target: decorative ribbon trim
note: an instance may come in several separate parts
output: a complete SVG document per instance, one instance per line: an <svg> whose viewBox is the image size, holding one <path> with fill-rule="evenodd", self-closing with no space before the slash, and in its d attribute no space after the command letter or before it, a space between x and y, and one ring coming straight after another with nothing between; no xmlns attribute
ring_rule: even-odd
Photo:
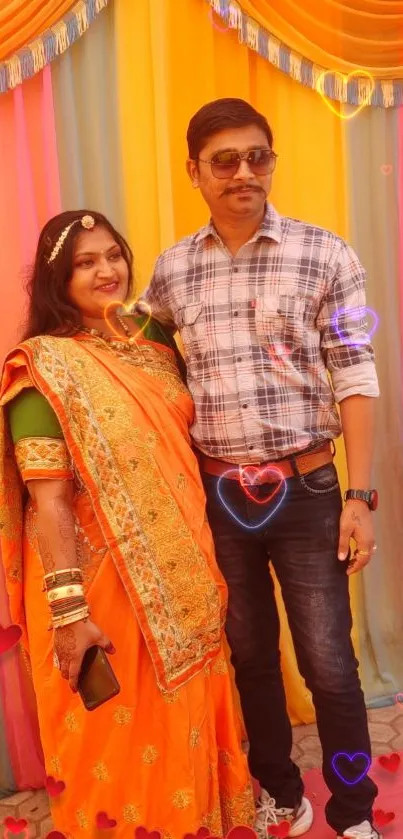
<svg viewBox="0 0 403 839"><path fill-rule="evenodd" d="M359 77L359 70L367 72L364 68L357 68L357 74L352 78L317 65L292 50L244 12L236 0L206 0L214 11L227 25L228 29L238 29L239 41L255 51L277 68L305 86L318 90L326 97L344 104L359 106L369 105L382 108L397 107L403 105L403 80L389 80L375 79L371 75Z"/></svg>
<svg viewBox="0 0 403 839"><path fill-rule="evenodd" d="M108 4L108 0L80 0L61 20L48 29L44 31L42 35L19 50L9 59L0 63L0 94L12 89L19 85L25 80L33 76L40 71L55 58L67 50L69 46L81 37L98 14Z"/></svg>

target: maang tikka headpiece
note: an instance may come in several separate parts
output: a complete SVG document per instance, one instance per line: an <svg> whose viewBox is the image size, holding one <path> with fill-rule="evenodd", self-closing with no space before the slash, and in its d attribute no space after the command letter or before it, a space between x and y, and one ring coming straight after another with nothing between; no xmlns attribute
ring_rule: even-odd
<svg viewBox="0 0 403 839"><path fill-rule="evenodd" d="M60 251L69 232L72 227L77 223L81 223L82 227L88 230L93 229L95 222L94 218L90 215L86 215L82 217L74 220L63 230L58 239L54 247L50 256L47 261L49 264L54 261Z"/></svg>

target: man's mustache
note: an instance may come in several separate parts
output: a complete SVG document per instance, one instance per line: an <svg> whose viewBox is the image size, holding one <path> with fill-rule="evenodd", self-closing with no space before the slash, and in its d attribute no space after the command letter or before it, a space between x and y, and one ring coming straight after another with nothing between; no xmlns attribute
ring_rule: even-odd
<svg viewBox="0 0 403 839"><path fill-rule="evenodd" d="M222 193L223 195L228 194L233 194L246 191L255 191L260 192L260 191L264 192L264 191L261 187L257 186L244 186L242 187L228 188Z"/></svg>

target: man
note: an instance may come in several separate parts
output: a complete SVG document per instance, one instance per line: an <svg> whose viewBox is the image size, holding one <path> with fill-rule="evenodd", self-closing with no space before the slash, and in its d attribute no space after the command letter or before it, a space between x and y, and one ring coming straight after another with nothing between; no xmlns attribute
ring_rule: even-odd
<svg viewBox="0 0 403 839"><path fill-rule="evenodd" d="M352 630L347 577L363 568L375 550L371 510L376 508L376 493L370 489L374 428L374 398L379 394L373 354L360 312L365 304L364 271L351 247L328 231L279 215L267 201L276 160L272 132L265 118L242 99L221 99L205 105L191 119L187 135L189 154L187 169L193 188L199 188L212 214L208 225L164 252L157 261L154 275L145 296L155 318L180 333L185 350L189 387L196 405L192 433L207 494L207 511L215 540L218 562L229 587L227 631L250 747L250 770L261 786L256 825L260 837L270 836L270 826L289 820L289 837L304 835L312 823L312 806L304 796L299 769L291 760L292 735L280 669L279 624L269 562L280 582L300 670L313 697L323 754L323 774L332 796L325 809L328 822L339 837L378 839L379 834L371 824L376 785L363 773L370 748L366 711L350 636ZM331 444L344 431L350 488L344 510L332 457ZM349 537L356 541L356 551L350 559Z"/></svg>

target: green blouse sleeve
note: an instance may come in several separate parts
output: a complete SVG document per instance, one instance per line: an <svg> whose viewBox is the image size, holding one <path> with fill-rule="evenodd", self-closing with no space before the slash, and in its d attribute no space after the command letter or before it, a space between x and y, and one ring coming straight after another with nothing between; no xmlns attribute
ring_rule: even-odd
<svg viewBox="0 0 403 839"><path fill-rule="evenodd" d="M46 437L63 439L63 433L56 415L46 398L35 388L25 388L7 405L8 419L14 445L24 438L37 437Z"/></svg>

